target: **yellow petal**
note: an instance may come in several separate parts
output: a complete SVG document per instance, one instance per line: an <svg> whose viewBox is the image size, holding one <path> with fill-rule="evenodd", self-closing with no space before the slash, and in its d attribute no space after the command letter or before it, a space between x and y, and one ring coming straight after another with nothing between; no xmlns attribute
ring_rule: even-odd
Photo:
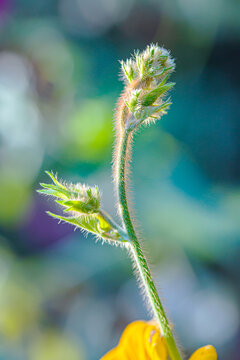
<svg viewBox="0 0 240 360"><path fill-rule="evenodd" d="M151 324L146 327L144 335L145 347L150 360L167 360L167 351L163 337L160 334L159 327L155 324Z"/></svg>
<svg viewBox="0 0 240 360"><path fill-rule="evenodd" d="M211 345L207 345L207 346L202 347L195 351L192 355L189 360L217 360L217 353L215 348Z"/></svg>
<svg viewBox="0 0 240 360"><path fill-rule="evenodd" d="M120 360L122 359L121 354L118 348L119 347L117 347L113 349L103 356L100 360Z"/></svg>
<svg viewBox="0 0 240 360"><path fill-rule="evenodd" d="M135 321L127 326L123 333L118 346L114 349L106 354L101 360L163 360L167 360L167 352L164 340L161 336L158 326L154 322L149 323L142 321Z"/></svg>
<svg viewBox="0 0 240 360"><path fill-rule="evenodd" d="M146 322L142 321L135 321L128 325L124 331L121 338L119 343L119 347L121 348L124 355L123 359L133 359L144 360L148 359L147 354L145 348L144 335L144 331L147 327L148 325Z"/></svg>

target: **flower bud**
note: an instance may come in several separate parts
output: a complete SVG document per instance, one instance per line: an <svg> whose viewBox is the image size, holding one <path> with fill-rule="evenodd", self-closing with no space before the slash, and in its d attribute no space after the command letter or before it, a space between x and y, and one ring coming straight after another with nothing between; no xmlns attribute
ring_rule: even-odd
<svg viewBox="0 0 240 360"><path fill-rule="evenodd" d="M39 192L59 198L55 201L64 207L64 211L68 211L75 212L88 215L98 213L100 205L100 196L98 188L96 187L93 188L83 184L78 183L74 185L72 184L64 184L58 181L54 175L49 172L46 172L51 178L54 184L40 184L44 189L39 190Z"/></svg>
<svg viewBox="0 0 240 360"><path fill-rule="evenodd" d="M90 187L86 185L78 183L76 184L71 184L63 183L57 180L56 176L49 172L45 172L52 178L53 184L40 183L43 189L38 190L38 192L55 197L57 203L61 205L63 211L68 212L69 216L64 216L55 214L48 211L47 214L59 220L66 222L86 232L90 232L106 241L125 242L126 238L122 231L100 207L100 195L97 187Z"/></svg>
<svg viewBox="0 0 240 360"><path fill-rule="evenodd" d="M131 131L132 130L142 123L158 119L164 114L165 114L171 103L169 99L166 99L167 92L174 86L174 83L167 82L168 78L175 68L175 64L169 53L166 49L162 48L154 44L150 44L142 53L136 52L133 57L125 62L121 62L123 78L126 83L126 87L123 96L124 103L127 108L122 112L125 114L123 124L127 130Z"/></svg>

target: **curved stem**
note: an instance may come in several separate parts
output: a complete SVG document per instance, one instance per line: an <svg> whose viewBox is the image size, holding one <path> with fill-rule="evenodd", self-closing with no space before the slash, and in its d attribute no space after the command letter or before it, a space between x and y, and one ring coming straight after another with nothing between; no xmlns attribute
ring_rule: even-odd
<svg viewBox="0 0 240 360"><path fill-rule="evenodd" d="M181 360L181 358L172 333L164 310L158 295L146 260L143 253L134 228L130 215L128 207L126 191L126 169L128 153L127 153L131 135L129 132L121 131L120 136L120 141L116 156L117 156L117 182L119 202L121 217L126 229L127 234L130 240L130 245L134 260L136 264L143 282L144 286L154 313L159 323L161 333L165 340L168 352L172 360Z"/></svg>

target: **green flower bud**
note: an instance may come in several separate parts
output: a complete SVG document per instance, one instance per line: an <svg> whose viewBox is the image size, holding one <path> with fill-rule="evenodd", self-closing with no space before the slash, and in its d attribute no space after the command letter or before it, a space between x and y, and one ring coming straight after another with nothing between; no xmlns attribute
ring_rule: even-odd
<svg viewBox="0 0 240 360"><path fill-rule="evenodd" d="M125 116L124 121L122 121L123 126L129 131L133 130L142 123L158 119L164 114L165 114L171 103L169 99L166 99L167 92L174 86L174 83L167 82L168 78L175 68L175 64L169 53L166 49L162 48L154 44L150 44L142 53L136 52L131 59L129 59L125 62L121 62L123 77L126 83L126 87L123 96L124 102L128 109L129 110L124 112Z"/></svg>
<svg viewBox="0 0 240 360"><path fill-rule="evenodd" d="M60 204L64 212L68 212L68 216L57 215L48 211L47 213L51 216L61 221L63 221L73 225L85 231L90 232L106 241L110 241L124 242L128 240L125 233L100 207L100 195L97 187L90 187L84 184L76 183L78 184L69 184L58 181L56 176L47 171L46 173L49 175L53 182L53 184L40 183L43 189L37 190L38 192L55 197L56 203Z"/></svg>
<svg viewBox="0 0 240 360"><path fill-rule="evenodd" d="M52 178L54 184L39 184L44 188L38 191L38 192L53 196L57 198L56 202L63 206L65 212L66 211L77 212L83 214L91 214L98 213L100 205L100 196L99 191L97 187L92 188L84 184L76 183L78 184L64 184L58 181L56 177L49 172L45 172Z"/></svg>
<svg viewBox="0 0 240 360"><path fill-rule="evenodd" d="M135 80L141 80L154 78L155 81L159 81L169 73L175 70L175 62L171 57L169 51L162 47L160 47L156 44L150 44L141 54L139 51L135 52L131 59L127 59L126 62L121 61L123 78L128 82L126 83L131 83Z"/></svg>

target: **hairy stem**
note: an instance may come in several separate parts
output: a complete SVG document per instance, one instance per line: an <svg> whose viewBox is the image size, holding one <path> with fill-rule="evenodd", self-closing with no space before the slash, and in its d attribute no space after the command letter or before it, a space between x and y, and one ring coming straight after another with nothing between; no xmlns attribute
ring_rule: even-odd
<svg viewBox="0 0 240 360"><path fill-rule="evenodd" d="M155 286L146 260L143 253L138 239L129 213L126 190L126 168L129 154L128 153L131 139L131 135L128 131L121 130L119 133L120 137L116 155L117 167L116 171L120 213L130 241L130 245L133 257L145 288L146 293L148 296L154 313L159 323L161 333L165 340L168 350L168 352L172 360L181 360L181 358L172 333L164 310Z"/></svg>

